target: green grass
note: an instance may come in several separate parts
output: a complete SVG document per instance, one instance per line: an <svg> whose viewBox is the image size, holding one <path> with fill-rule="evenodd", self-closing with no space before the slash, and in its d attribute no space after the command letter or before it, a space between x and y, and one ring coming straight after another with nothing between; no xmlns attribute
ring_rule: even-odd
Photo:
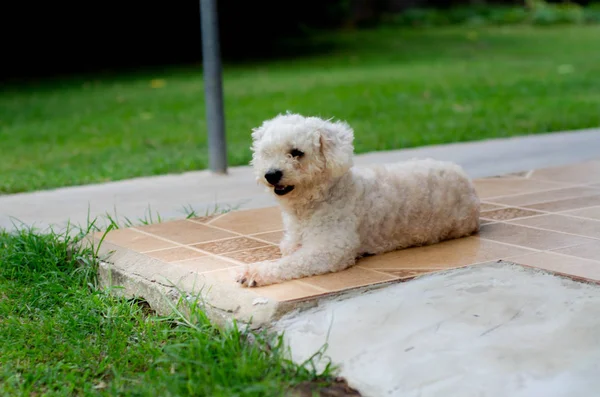
<svg viewBox="0 0 600 397"><path fill-rule="evenodd" d="M193 395L198 396L277 396L297 385L309 382L316 388L333 382L331 367L319 374L311 365L297 365L290 361L280 336L233 327L224 329L210 323L196 303L186 303L191 315L183 317L176 309L171 317L158 317L137 301L120 299L95 286L95 264L87 259L91 251L82 249L73 253L68 248L73 241L64 235L40 234L28 228L15 233L0 232L0 395L42 395L55 396L78 395L165 396Z"/></svg>
<svg viewBox="0 0 600 397"><path fill-rule="evenodd" d="M264 120L286 110L345 119L356 129L356 151L362 152L599 126L600 122L600 73L600 26L563 26L551 27L509 26L473 28L455 27L416 30L393 28L330 34L314 39L317 44L336 44L329 53L312 57L226 67L224 78L229 158L231 165L246 164L250 158L250 130ZM0 158L0 194L206 168L208 156L204 116L203 85L199 68L59 81L4 88L0 98L0 139L3 154ZM164 79L164 87L152 88L152 79Z"/></svg>

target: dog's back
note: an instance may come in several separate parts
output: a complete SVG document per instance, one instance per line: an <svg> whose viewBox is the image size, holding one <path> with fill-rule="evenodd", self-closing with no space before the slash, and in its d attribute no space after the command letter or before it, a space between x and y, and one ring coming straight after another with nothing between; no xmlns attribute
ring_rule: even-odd
<svg viewBox="0 0 600 397"><path fill-rule="evenodd" d="M472 182L460 166L452 163L425 159L365 168L354 167L351 171L356 196L354 212L360 219L359 231L363 245L362 252L375 254L406 247L436 243L443 240L471 235L479 229L479 200Z"/></svg>

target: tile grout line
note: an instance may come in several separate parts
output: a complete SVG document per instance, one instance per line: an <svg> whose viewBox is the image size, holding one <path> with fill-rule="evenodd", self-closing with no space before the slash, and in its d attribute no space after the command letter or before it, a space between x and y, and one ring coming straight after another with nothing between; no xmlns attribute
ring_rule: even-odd
<svg viewBox="0 0 600 397"><path fill-rule="evenodd" d="M546 253L553 254L568 258L568 259L572 259L573 258L585 261L589 261L600 264L600 259L594 259L579 257L574 255L566 254L555 251L547 251L543 253ZM564 247L567 248L573 248L571 247ZM564 248L560 248L558 249L562 249Z"/></svg>
<svg viewBox="0 0 600 397"><path fill-rule="evenodd" d="M297 280L292 280L304 286L306 286L314 288L320 291L321 292L327 293L331 293L332 291L322 287L315 285L308 283L310 282L303 281L303 279L295 279Z"/></svg>
<svg viewBox="0 0 600 397"><path fill-rule="evenodd" d="M555 181L547 179L525 178L525 179L530 181L548 183L563 186L563 188L585 187L589 187L590 185L594 184L594 182L590 183L588 182L582 183L584 182L577 182L573 183L560 181ZM558 189L545 189L542 191L556 190ZM488 178L484 178L482 179L486 179ZM536 171L538 170L533 170ZM482 178L477 178L480 179Z"/></svg>
<svg viewBox="0 0 600 397"><path fill-rule="evenodd" d="M600 189L597 193L578 195L564 197L557 199L555 198L550 200L542 201L537 201L531 204L525 204L530 206L542 204L546 204L554 202L569 200L580 198L589 197L600 196ZM492 201L488 201L488 203L498 205L502 205L512 207L516 207L518 206L509 204L496 202ZM491 198L493 199L520 196L522 195L516 195L514 196L506 196ZM531 210L541 211L533 208L519 207ZM545 193L544 191L539 193Z"/></svg>
<svg viewBox="0 0 600 397"><path fill-rule="evenodd" d="M496 222L508 221L525 219L540 216L547 215L547 213L542 213L540 214L530 215L519 217L512 218L506 219L496 219L488 218L481 216L479 218L487 221Z"/></svg>
<svg viewBox="0 0 600 397"><path fill-rule="evenodd" d="M542 210L530 208L525 208L534 211L538 211L550 213L559 213L569 211L573 211L591 208L598 207L600 206L598 204L594 204L592 205L584 205L581 207L579 207L555 211ZM586 198L599 197L600 199L600 195L594 195L590 196L586 196L576 197L565 199L564 199L564 201L569 200L580 198ZM541 204L551 204L551 203L563 201L563 200L558 200L554 201L541 203L531 204L531 206Z"/></svg>
<svg viewBox="0 0 600 397"><path fill-rule="evenodd" d="M257 242L263 243L260 246L233 250L234 251L228 251L217 254L216 252L212 254L219 255L226 254L248 250L250 250L267 247L268 246L278 246L271 242L267 242L263 240L257 240ZM191 245L184 245L185 248L197 251L202 251L211 252L201 249L203 248L197 248L192 245L209 244L218 242L222 242L239 238L240 237L232 237L234 238L229 238L218 240L207 241L206 243L195 243ZM148 251L140 252L145 254L163 251L176 248L181 248L179 247L169 247L171 248L166 248Z"/></svg>
<svg viewBox="0 0 600 397"><path fill-rule="evenodd" d="M590 206L586 206L555 211L544 210L523 206L502 204L492 203L488 204L501 205L504 207L490 210L480 211L480 217L489 220L494 220L489 218L485 218L485 216L481 216L488 212L497 211L514 208L522 210L535 212L539 212L539 214L527 216L528 217L543 215L557 214L578 217L574 215L564 214L567 212L593 208L600 208L600 205L595 204ZM561 199L552 201L542 202L527 205L531 206L542 204L546 204L565 200L569 200L579 198L577 197L570 197L572 198ZM596 195L590 196L581 196L582 198L589 197L595 197ZM590 219L594 220L594 218L585 218ZM517 219L516 217L511 219Z"/></svg>
<svg viewBox="0 0 600 397"><path fill-rule="evenodd" d="M387 276L391 276L393 278L390 280L386 280L388 281L392 281L396 279L399 279L399 276L394 275L378 270L371 268L364 267L359 265L354 265L357 267L362 268L360 269L371 271L379 274L383 274Z"/></svg>
<svg viewBox="0 0 600 397"><path fill-rule="evenodd" d="M530 217L542 215L556 214L567 215L565 212L582 210L583 209L600 208L600 205L594 204L595 205L574 208L566 209L558 211L551 211L532 208L525 206L513 205L496 203L492 203L482 202L482 203L495 205L500 207L500 208L485 210L480 211L480 218L485 218L486 220L490 220L499 221L490 218L486 218L484 214L489 212L498 211L514 208L517 209L534 212L539 212L539 214L526 216L526 217ZM566 200L570 200L577 197L570 197L572 198L561 199L552 201L542 202L537 202L533 204L527 204L530 206L541 204L545 204L555 202ZM593 195L591 196L580 196L583 197L593 197L597 195ZM594 218L585 218L590 219L594 220ZM576 215L568 215L570 216L574 216ZM516 217L511 219L517 219ZM521 218L526 218L524 217L518 217Z"/></svg>
<svg viewBox="0 0 600 397"><path fill-rule="evenodd" d="M553 213L547 215L555 215L568 217L576 219L586 220L594 222L600 222L600 219L597 219L580 216L567 214L565 213Z"/></svg>
<svg viewBox="0 0 600 397"><path fill-rule="evenodd" d="M481 213L504 210L513 208L523 210L530 211L534 211L544 213L551 213L548 211L535 209L514 205L505 205L504 203L505 207L492 210L489 210L481 211ZM531 204L534 205L539 204L537 203L535 204Z"/></svg>
<svg viewBox="0 0 600 397"><path fill-rule="evenodd" d="M597 188L588 184L569 184L559 183L551 181L545 181L537 180L535 181L553 183L559 185L559 186L548 189L534 190L529 192L525 192L512 194L504 194L495 196L481 197L480 200L483 201L489 201L493 199L513 197L514 196L519 196L531 194L545 193L554 191L585 187L589 188L593 190L598 190L600 193L600 189ZM475 183L478 180L492 180L487 178L483 178L474 180Z"/></svg>
<svg viewBox="0 0 600 397"><path fill-rule="evenodd" d="M285 234L285 229L277 229L277 230L262 232L252 234L248 234L247 236L255 238L257 238L253 236L257 236L261 234L266 234L280 232L284 232Z"/></svg>
<svg viewBox="0 0 600 397"><path fill-rule="evenodd" d="M516 223L510 223L513 221L511 220L502 223L510 224L515 226L528 227L528 228L559 233L582 238L594 239L595 240L600 240L600 236L596 237L579 234L557 230L545 228L539 226L535 226L527 225ZM600 222L596 220L585 218L571 217L573 218L593 221Z"/></svg>
<svg viewBox="0 0 600 397"><path fill-rule="evenodd" d="M484 199L480 199L480 207L483 205L491 205L500 208L495 208L486 210L482 210L482 212L498 210L508 208L506 207L510 207L508 205L495 203L485 201Z"/></svg>
<svg viewBox="0 0 600 397"><path fill-rule="evenodd" d="M181 245L177 247L170 247L157 249L146 251L140 252L145 254L150 253L167 250L182 247L191 249L197 251L203 251L192 246L194 245L205 244L230 240L238 238L240 236L228 237L222 239L210 240L202 242L186 244L177 243L173 240L166 239L159 236L151 233L145 232L149 235L171 242ZM144 232L139 230L137 231Z"/></svg>
<svg viewBox="0 0 600 397"><path fill-rule="evenodd" d="M544 250L537 249L532 247L522 246L510 243L503 242L483 237L482 237L478 235L476 237L482 240L508 246L515 248L526 249L531 250L537 252L541 252ZM499 221L495 223L504 223Z"/></svg>
<svg viewBox="0 0 600 397"><path fill-rule="evenodd" d="M213 222L223 217L231 212L232 211L224 213L218 215L211 219L210 219L204 224L209 225ZM192 219L187 219L190 220L194 220Z"/></svg>
<svg viewBox="0 0 600 397"><path fill-rule="evenodd" d="M559 214L563 214L566 212L583 210L592 209L598 208L600 211L600 205L594 205L590 206L576 208L563 210L554 213ZM565 215L567 215L566 213Z"/></svg>
<svg viewBox="0 0 600 397"><path fill-rule="evenodd" d="M515 226L528 228L538 230L551 232L568 235L581 238L584 238L596 240L600 240L600 237L591 237L583 235L571 233L569 232L560 231L538 227L536 227L528 225L524 225L516 223L510 223L510 221L499 221L496 223L501 223Z"/></svg>

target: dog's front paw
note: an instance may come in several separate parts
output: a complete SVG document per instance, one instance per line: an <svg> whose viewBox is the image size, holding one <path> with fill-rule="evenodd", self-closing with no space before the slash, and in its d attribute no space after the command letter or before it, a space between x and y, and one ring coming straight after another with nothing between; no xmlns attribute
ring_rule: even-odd
<svg viewBox="0 0 600 397"><path fill-rule="evenodd" d="M270 284L264 274L261 270L265 265L261 263L256 263L258 264L247 265L237 272L235 278L236 282L240 284L244 287L258 287Z"/></svg>

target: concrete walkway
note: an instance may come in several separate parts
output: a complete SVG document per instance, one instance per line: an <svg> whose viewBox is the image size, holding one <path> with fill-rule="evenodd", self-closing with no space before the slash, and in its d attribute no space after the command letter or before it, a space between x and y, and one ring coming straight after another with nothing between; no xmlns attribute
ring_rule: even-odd
<svg viewBox="0 0 600 397"><path fill-rule="evenodd" d="M455 270L430 276L344 299L323 302L316 308L291 314L277 325L278 330L284 331L295 361L302 363L327 343L326 355L341 366L341 374L365 396L432 397L594 397L600 394L600 290L597 286L580 283L535 270L504 263L497 263Z"/></svg>
<svg viewBox="0 0 600 397"><path fill-rule="evenodd" d="M158 212L164 219L184 217L183 206L191 206L200 214L214 211L215 207L256 208L275 204L274 199L255 183L250 167L231 167L229 176L216 176L206 171L132 179L116 182L4 196L0 196L0 228L11 229L15 221L43 228L49 225L64 225L67 220L80 225L86 224L88 217L92 219L109 214L136 220L145 217L151 211L155 217ZM462 165L472 177L482 177L551 166L564 165L597 158L600 154L600 128L580 131L427 147L396 151L371 153L357 156L355 163L359 165L399 161L415 157L432 157L437 159L454 161Z"/></svg>

